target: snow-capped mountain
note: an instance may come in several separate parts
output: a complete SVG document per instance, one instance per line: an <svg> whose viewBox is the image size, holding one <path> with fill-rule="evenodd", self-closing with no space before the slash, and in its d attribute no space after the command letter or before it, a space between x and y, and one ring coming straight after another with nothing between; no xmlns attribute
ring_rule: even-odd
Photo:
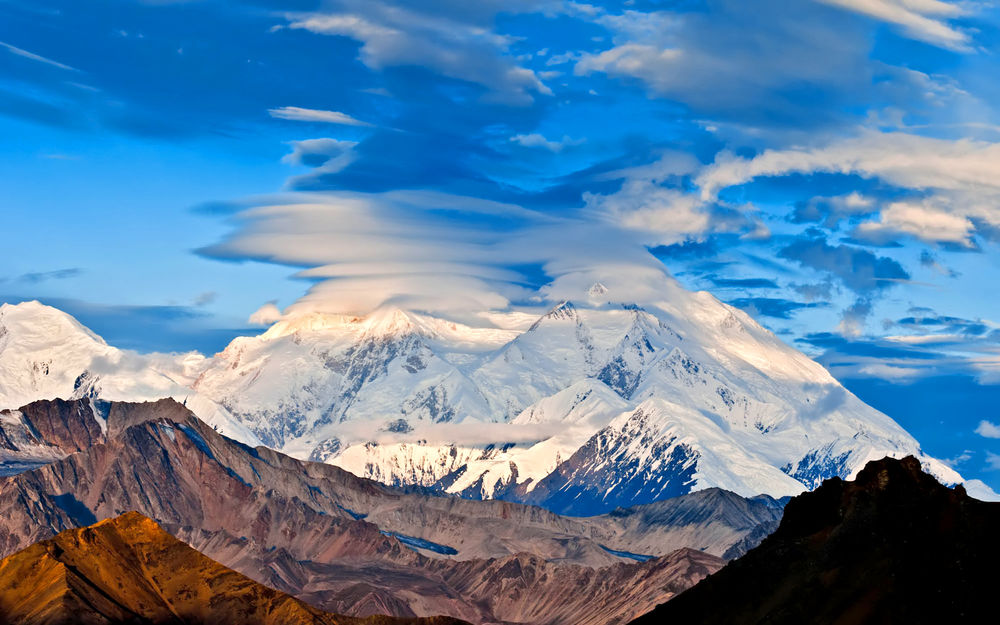
<svg viewBox="0 0 1000 625"><path fill-rule="evenodd" d="M208 399L192 392L191 385L211 360L196 353L142 355L113 347L69 315L54 308L32 301L16 305L0 304L0 409L15 409L38 399L56 399L97 398L116 401L142 401L170 397L185 402L207 422L234 437L249 443L257 442L253 433Z"/></svg>
<svg viewBox="0 0 1000 625"><path fill-rule="evenodd" d="M389 484L414 484L475 498L501 498L536 503L564 513L591 514L716 486L744 494L794 495L832 476L851 477L871 459L914 454L946 484L963 481L950 467L921 453L919 444L893 420L859 401L814 361L784 343L744 313L704 293L691 293L667 279L657 300L640 306L613 301L614 290L597 284L575 300L559 303L525 327L475 327L399 309L384 309L360 318L316 313L283 319L259 336L238 338L213 358L173 357L168 385L158 387L148 380L165 373L146 366L137 377L149 387L149 396L185 397L194 411L226 434L253 444L259 442L300 458L324 461ZM117 351L77 324L72 337L74 360L46 357L50 376L28 375L14 357L39 359L23 339L0 339L0 367L19 373L14 393L0 386L2 404L14 407L33 393L81 393L75 375L91 380L88 393L121 400L123 375L105 364ZM37 305L3 308L0 321L63 315ZM85 362L88 352L103 365L99 374ZM13 325L1 337L31 332ZM12 356L3 341L20 341Z"/></svg>

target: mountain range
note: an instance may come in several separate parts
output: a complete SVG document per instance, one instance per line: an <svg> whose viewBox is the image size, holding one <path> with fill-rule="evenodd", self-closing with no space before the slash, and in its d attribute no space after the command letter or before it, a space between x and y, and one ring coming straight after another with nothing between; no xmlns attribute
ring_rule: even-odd
<svg viewBox="0 0 1000 625"><path fill-rule="evenodd" d="M658 622L677 596L698 598L740 571L778 593L759 616L804 614L782 608L789 595L814 593L842 569L893 577L894 548L867 544L860 538L885 532L931 540L933 529L880 521L896 505L905 517L921 515L916 499L955 499L965 512L996 495L980 482L964 482L948 465L928 456L904 429L851 394L814 361L788 346L748 316L705 293L690 293L671 283L655 302L641 306L615 301L601 284L540 314L485 315L467 324L388 307L360 317L312 313L285 317L258 336L237 338L220 354L139 354L115 348L65 313L35 302L0 306L0 555L39 575L37 583L71 578L79 600L100 584L101 570L84 571L56 558L59 533L91 525L90 538L133 521L153 534L176 537L209 579L217 573L200 558L265 589L251 593L295 611L297 619L445 616L475 623L604 625L631 621ZM855 585L837 582L827 598L831 615L858 598ZM948 541L953 521L981 530L947 505L937 519ZM707 595L682 621L710 607L727 619L720 596ZM788 577L765 562L783 560L802 575ZM131 604L111 599L102 618ZM872 605L892 605L897 597L872 595ZM41 569L21 559L29 552L46 563ZM129 596L150 592L140 577ZM839 533L844 520L846 542L823 542ZM896 485L881 496L884 473ZM865 563L852 548L881 559ZM240 591L220 590L223 604ZM79 546L90 558L97 543ZM98 557L116 563L122 553Z"/></svg>
<svg viewBox="0 0 1000 625"><path fill-rule="evenodd" d="M829 477L850 478L871 459L912 455L945 484L964 481L952 468L922 453L918 442L890 418L859 401L814 361L788 346L744 313L704 293L690 293L671 281L655 302L642 307L614 301L608 289L594 287L536 317L525 314L483 315L480 324L471 325L388 307L360 317L313 313L284 318L257 337L239 337L219 354L140 355L114 348L64 313L35 303L0 306L0 405L13 408L36 399L56 397L135 401L174 397L219 431L252 447L264 445L298 458L329 463L386 484L420 487L472 499L498 499L534 504L562 514L593 515L715 487L744 495L790 496L814 487ZM4 456L10 464L46 461L48 450ZM997 497L985 484L971 480L966 489L983 500Z"/></svg>

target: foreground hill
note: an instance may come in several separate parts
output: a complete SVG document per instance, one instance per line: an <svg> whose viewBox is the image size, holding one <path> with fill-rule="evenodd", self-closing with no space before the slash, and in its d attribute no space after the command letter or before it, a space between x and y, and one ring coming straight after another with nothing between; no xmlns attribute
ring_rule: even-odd
<svg viewBox="0 0 1000 625"><path fill-rule="evenodd" d="M914 457L898 460L886 459L869 463L852 483L831 478L816 490L790 500L778 530L750 552L670 602L635 621L635 625L694 623L705 625L775 624L865 624L996 623L997 564L1000 560L1000 503L986 503L970 498L961 486L949 490L923 471Z"/></svg>
<svg viewBox="0 0 1000 625"><path fill-rule="evenodd" d="M798 494L833 476L849 478L874 457L915 455L944 483L958 483L962 478L946 465L922 454L919 443L896 423L850 394L817 363L785 344L746 315L705 293L690 293L666 277L656 301L642 307L618 300L605 288L590 289L536 317L486 315L478 328L405 310L384 309L359 318L315 313L283 320L259 336L237 338L223 352L207 358L196 354L139 356L113 349L62 312L34 303L0 307L0 407L13 408L34 399L65 397L136 400L175 397L220 431L251 446L265 445L301 459L326 462L389 485L418 486L476 499L489 498L535 504L563 514L593 515L715 487L750 496L764 493L777 497ZM993 496L982 484L976 484L978 497Z"/></svg>
<svg viewBox="0 0 1000 625"><path fill-rule="evenodd" d="M245 575L330 611L360 616L383 613L399 616L448 615L474 622L577 623L598 625L614 620L628 620L679 593L722 566L723 559L700 548L722 555L760 537L780 515L780 505L769 499L746 500L731 493L710 490L673 501L588 519L563 517L540 508L500 501L476 501L404 491L361 478L331 465L299 461L264 447L252 448L222 436L177 402L113 403L102 407L89 400L37 402L8 413L8 423L53 423L52 430L64 433L60 445L48 445L65 453L79 446L90 446L33 470L0 479L0 554L11 553L64 529L91 524L135 509L204 554Z"/></svg>
<svg viewBox="0 0 1000 625"><path fill-rule="evenodd" d="M167 533L153 521L137 513L128 513L85 528L65 531L51 539L39 542L0 561L0 623L7 625L214 625L224 623L247 625L459 625L460 621L444 618L401 620L385 618L359 619L325 613L274 589L270 589L208 558Z"/></svg>

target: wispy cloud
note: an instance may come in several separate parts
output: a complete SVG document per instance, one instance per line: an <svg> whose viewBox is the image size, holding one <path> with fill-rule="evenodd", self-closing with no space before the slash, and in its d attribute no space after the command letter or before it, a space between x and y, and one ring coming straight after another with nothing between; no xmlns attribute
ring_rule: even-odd
<svg viewBox="0 0 1000 625"><path fill-rule="evenodd" d="M967 248L974 247L972 235L994 237L1000 227L1000 143L963 139L951 140L898 132L863 131L854 137L835 140L821 146L766 150L751 158L741 158L725 152L717 156L714 163L700 172L695 180L704 199L712 199L723 189L745 184L760 178L777 178L797 174L825 173L860 176L880 180L908 190L919 199L895 201L878 212L877 220L860 223L855 230L857 236L881 242L894 235L909 235L928 242L948 243Z"/></svg>
<svg viewBox="0 0 1000 625"><path fill-rule="evenodd" d="M836 114L832 99L801 97L804 91L814 90L832 95L849 88L857 98L871 97L865 51L867 47L862 30L841 15L810 2L719 0L707 11L678 9L653 11L600 9L591 21L610 31L612 46L599 51L581 51L573 69L579 78L599 73L644 85L650 93L709 112L713 119L738 119L740 124L796 126L825 124ZM789 97L793 89L800 97Z"/></svg>
<svg viewBox="0 0 1000 625"><path fill-rule="evenodd" d="M15 55L65 70L75 72L80 71L75 68L60 62L48 58L31 52L4 42L0 41L0 47L4 48L9 52Z"/></svg>
<svg viewBox="0 0 1000 625"><path fill-rule="evenodd" d="M364 122L342 112L334 111L313 109L291 106L275 108L268 111L271 116L275 118L295 121L327 123L354 126L371 126L372 124Z"/></svg>
<svg viewBox="0 0 1000 625"><path fill-rule="evenodd" d="M567 147L580 145L584 143L586 139L574 139L565 135L560 140L551 140L538 133L532 133L528 134L518 134L511 137L510 141L524 147L533 148L539 148L554 152L560 152Z"/></svg>
<svg viewBox="0 0 1000 625"><path fill-rule="evenodd" d="M23 274L18 277L19 281L36 284L52 280L63 280L77 277L83 273L83 270L79 268L66 268L57 270L42 272L31 272Z"/></svg>
<svg viewBox="0 0 1000 625"><path fill-rule="evenodd" d="M218 298L218 293L214 291L205 291L196 296L193 301L193 305L196 307L205 307L215 302Z"/></svg>
<svg viewBox="0 0 1000 625"><path fill-rule="evenodd" d="M986 461L987 469L993 471L1000 471L1000 454L996 454L988 451L986 453Z"/></svg>
<svg viewBox="0 0 1000 625"><path fill-rule="evenodd" d="M781 319L789 319L799 310L818 307L824 305L819 303L805 303L779 298L753 297L732 299L728 302L732 305L745 310L754 317L762 316Z"/></svg>
<svg viewBox="0 0 1000 625"><path fill-rule="evenodd" d="M397 3L386 0L339 0L328 5L323 12L290 13L286 16L288 28L304 30L323 35L346 36L361 42L360 59L368 67L378 70L395 66L421 66L449 77L487 87L492 99L508 104L525 105L533 102L533 94L552 94L533 69L524 66L506 52L516 39L495 32L492 22L500 12L535 12L557 3L535 2L479 2L459 10L451 3Z"/></svg>
<svg viewBox="0 0 1000 625"><path fill-rule="evenodd" d="M386 304L456 316L477 316L486 311L504 309L513 303L540 305L548 301L579 296L597 281L607 285L613 296L641 303L660 296L663 284L672 282L662 265L638 242L634 233L603 222L569 217L555 217L513 205L441 193L412 190L373 194L343 192L289 195L235 214L233 232L219 243L200 250L201 255L222 259L250 259L302 268L295 276L315 282L308 292L288 309L292 312L322 311L350 314L366 313ZM275 308L269 304L253 315L257 322L273 318Z"/></svg>
<svg viewBox="0 0 1000 625"><path fill-rule="evenodd" d="M950 49L968 50L969 38L967 34L948 24L948 20L962 15L966 12L961 5L937 0L818 0L818 1L860 13L881 21L901 27L910 37Z"/></svg>

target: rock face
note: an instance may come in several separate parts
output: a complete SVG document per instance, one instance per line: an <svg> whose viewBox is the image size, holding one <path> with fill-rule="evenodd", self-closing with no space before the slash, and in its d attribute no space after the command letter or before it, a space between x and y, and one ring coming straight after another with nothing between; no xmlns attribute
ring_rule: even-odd
<svg viewBox="0 0 1000 625"><path fill-rule="evenodd" d="M580 623L596 617L624 620L667 599L723 565L721 557L684 548L707 547L721 554L755 531L750 520L773 521L775 510L765 505L734 506L735 519L716 521L697 515L674 515L672 524L657 521L656 512L629 511L588 519L561 517L543 509L502 501L476 501L406 492L360 478L332 465L302 462L263 447L251 448L222 436L172 399L143 404L111 403L105 411L106 438L91 447L39 468L0 480L0 553L12 553L64 529L86 525L134 510L156 520L171 533L208 556L253 579L329 610L359 616L386 612L399 616L448 615L475 622ZM713 507L690 501L690 506L706 511ZM35 408L27 405L20 412L30 414Z"/></svg>
<svg viewBox="0 0 1000 625"><path fill-rule="evenodd" d="M73 402L56 399L52 401L44 400L32 403L20 410L0 410L0 475L12 474L59 459L103 441L105 436L106 423L98 405L104 402Z"/></svg>
<svg viewBox="0 0 1000 625"><path fill-rule="evenodd" d="M618 541L606 537L603 544L621 544L638 553L657 553L662 546L683 544L703 552L721 556L726 560L738 557L757 544L777 528L782 517L784 503L764 495L749 499L721 489L709 489L650 504L623 509L617 509L606 515L587 519L597 526L608 529L609 534L621 537Z"/></svg>
<svg viewBox="0 0 1000 625"><path fill-rule="evenodd" d="M831 478L814 491L790 500L778 530L756 548L669 603L634 621L638 625L696 622L707 625L756 623L793 624L985 623L995 621L996 566L1000 555L1000 504L982 502L968 497L961 486L950 490L923 472L915 457L900 460L886 459L869 463L852 483Z"/></svg>
<svg viewBox="0 0 1000 625"><path fill-rule="evenodd" d="M212 560L168 534L152 520L133 512L85 528L65 531L51 539L37 543L0 561L0 621L6 625L96 625L129 624L212 625L223 623L250 625L360 625L367 621L325 613L274 589L270 589ZM459 625L458 621L442 618L414 622L420 625ZM394 624L392 619L378 619L378 623Z"/></svg>
<svg viewBox="0 0 1000 625"><path fill-rule="evenodd" d="M503 614L503 621L521 623L592 625L604 625L626 622L651 608L650 601L654 596L665 602L698 582L719 568L719 558L691 549L682 549L664 557L652 559L638 565L620 564L600 569L554 564L535 556L520 554L483 563L478 561L463 562L448 567L445 577L449 583L477 601L490 605L493 613Z"/></svg>

